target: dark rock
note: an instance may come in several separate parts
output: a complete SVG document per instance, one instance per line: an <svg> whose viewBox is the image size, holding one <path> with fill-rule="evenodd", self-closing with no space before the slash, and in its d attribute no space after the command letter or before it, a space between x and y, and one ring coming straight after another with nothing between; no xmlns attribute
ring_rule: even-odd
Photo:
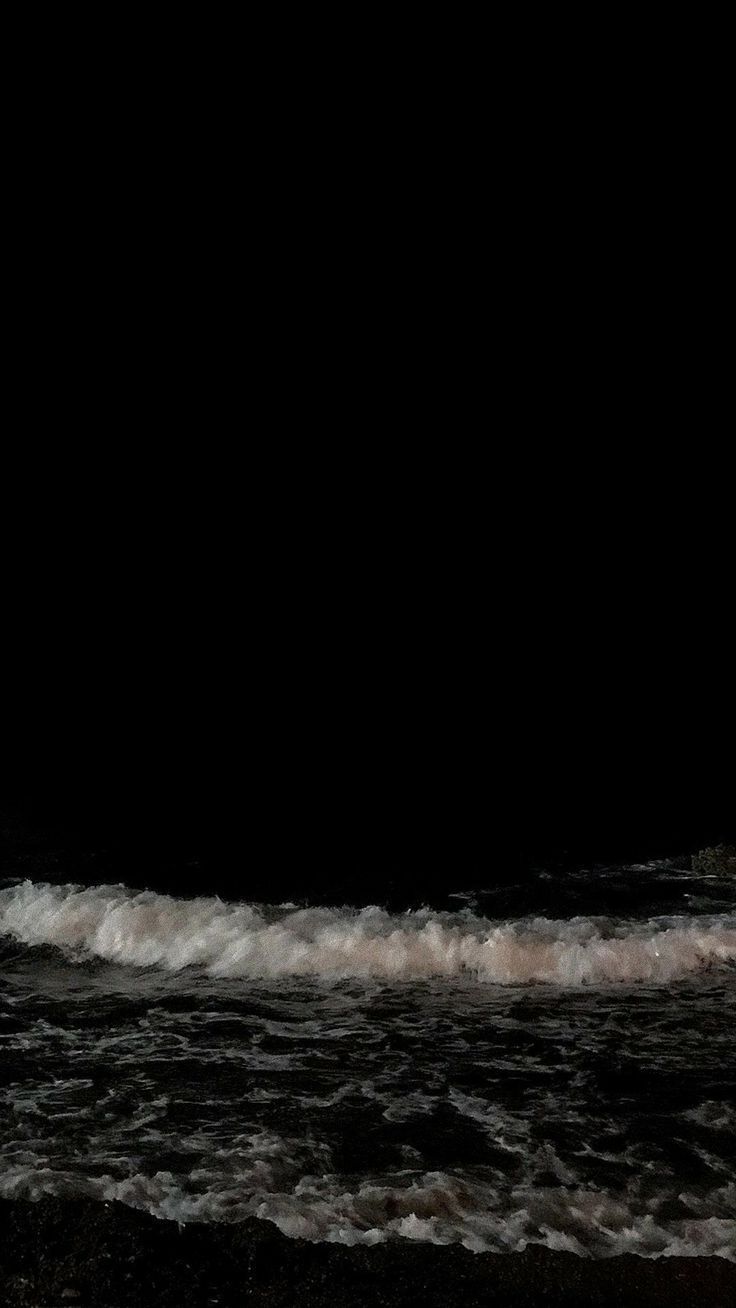
<svg viewBox="0 0 736 1308"><path fill-rule="evenodd" d="M705 848L692 856L692 871L708 874L729 873L736 874L736 846L723 844L713 847Z"/></svg>

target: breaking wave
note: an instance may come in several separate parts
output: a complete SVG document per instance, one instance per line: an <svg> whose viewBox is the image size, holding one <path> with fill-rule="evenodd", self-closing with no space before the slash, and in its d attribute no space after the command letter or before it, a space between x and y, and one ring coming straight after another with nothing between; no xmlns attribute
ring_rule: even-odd
<svg viewBox="0 0 736 1308"><path fill-rule="evenodd" d="M535 982L566 986L645 982L662 983L678 980L712 967L732 966L736 961L736 915L656 917L644 922L601 917L577 917L567 920L536 918L497 922L469 912L443 913L427 910L393 914L377 907L363 909L232 904L216 898L180 899L147 891L140 894L123 886L61 886L25 881L0 890L0 932L28 946L54 945L73 957L92 955L115 963L175 971L189 967L203 968L210 976L256 978L303 976L334 978L367 977L398 981L469 974L479 981L504 985Z"/></svg>
<svg viewBox="0 0 736 1308"><path fill-rule="evenodd" d="M216 1167L195 1171L188 1179L163 1171L153 1175L135 1174L119 1181L109 1175L95 1177L20 1164L0 1175L0 1198L37 1200L47 1196L119 1201L165 1220L235 1222L251 1217L273 1222L287 1237L347 1245L373 1245L400 1238L442 1245L459 1243L473 1252L521 1251L532 1243L589 1257L609 1257L628 1252L651 1258L677 1256L717 1256L736 1262L736 1227L733 1184L724 1185L706 1196L681 1195L682 1216L672 1219L662 1198L643 1204L632 1195L614 1196L598 1190L560 1189L522 1185L503 1195L487 1185L441 1172L361 1182L354 1190L346 1189L344 1179L330 1174L296 1177L291 1142L265 1133L241 1139L233 1153L237 1169L221 1150Z"/></svg>

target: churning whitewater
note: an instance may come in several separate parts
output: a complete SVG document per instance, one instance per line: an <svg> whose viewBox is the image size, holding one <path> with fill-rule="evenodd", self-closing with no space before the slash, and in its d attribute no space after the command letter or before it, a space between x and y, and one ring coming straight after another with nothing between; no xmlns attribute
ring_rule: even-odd
<svg viewBox="0 0 736 1308"><path fill-rule="evenodd" d="M399 981L472 974L481 982L509 985L537 982L563 986L676 981L709 968L732 965L736 959L736 915L668 916L641 922L596 917L555 920L536 918L507 922L488 921L467 910L454 914L423 910L395 915L373 906L365 909L227 904L217 898L183 899L118 887L35 884L27 881L0 891L0 931L29 946L54 945L73 957L83 952L115 963L172 970L198 966L214 977L255 979L300 976L332 978L372 978Z"/></svg>
<svg viewBox="0 0 736 1308"><path fill-rule="evenodd" d="M526 887L447 895L459 909L227 903L213 896L187 899L115 885L79 886L15 880L0 884L0 1196L10 1199L71 1198L118 1200L167 1220L232 1222L254 1217L275 1223L287 1236L352 1245L407 1239L502 1253L540 1244L590 1257L710 1255L736 1261L736 1040L736 887L734 880L653 864L558 880L549 899L543 878L529 897Z"/></svg>

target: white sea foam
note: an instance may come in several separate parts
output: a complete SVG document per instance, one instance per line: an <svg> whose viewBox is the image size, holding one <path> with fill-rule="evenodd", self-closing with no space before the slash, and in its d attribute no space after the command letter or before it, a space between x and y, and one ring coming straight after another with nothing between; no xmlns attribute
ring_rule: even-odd
<svg viewBox="0 0 736 1308"><path fill-rule="evenodd" d="M52 944L74 956L83 952L117 963L177 970L197 965L213 976L255 978L299 977L371 977L398 981L469 974L484 982L507 984L538 982L562 986L638 982L667 983L709 968L736 963L736 915L680 916L636 922L599 918L547 919L495 922L465 912L453 914L429 912L392 914L375 907L363 909L283 906L279 909L255 905L223 903L219 898L179 899L150 892L136 893L122 886L57 886L26 881L0 890L0 934L8 934L27 945Z"/></svg>
<svg viewBox="0 0 736 1308"><path fill-rule="evenodd" d="M273 1222L288 1237L353 1246L402 1238L441 1245L459 1243L474 1252L521 1251L532 1243L596 1258L631 1252L650 1258L674 1256L718 1256L736 1263L736 1223L730 1186L692 1202L692 1216L673 1220L644 1209L625 1194L614 1196L598 1190L520 1186L503 1196L487 1186L441 1172L396 1176L393 1182L367 1180L349 1191L336 1175L307 1175L296 1181L288 1141L266 1135L250 1139L250 1155L242 1148L230 1167L195 1171L187 1178L164 1171L149 1175L135 1173L121 1180L108 1175L91 1176L45 1167L28 1157L0 1171L1 1198L83 1197L121 1202L165 1220L234 1222L252 1216ZM719 1215L700 1216L705 1207Z"/></svg>

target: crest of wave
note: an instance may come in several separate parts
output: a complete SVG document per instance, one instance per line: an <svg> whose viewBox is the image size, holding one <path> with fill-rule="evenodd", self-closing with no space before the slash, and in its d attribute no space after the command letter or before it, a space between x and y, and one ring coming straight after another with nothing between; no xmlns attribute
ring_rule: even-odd
<svg viewBox="0 0 736 1308"><path fill-rule="evenodd" d="M216 898L184 900L148 892L136 893L122 886L57 886L25 882L0 890L0 931L28 945L51 944L73 954L83 951L117 963L175 970L199 965L214 976L262 978L287 976L364 977L404 980L472 974L480 981L504 984L539 982L565 986L646 981L666 983L715 965L728 965L736 962L736 915L658 918L647 922L617 922L606 918L538 919L495 923L467 912L455 915L429 912L391 914L376 907L364 909L227 904Z"/></svg>
<svg viewBox="0 0 736 1308"><path fill-rule="evenodd" d="M519 1187L504 1195L489 1187L440 1172L393 1177L393 1182L366 1180L351 1191L339 1175L298 1175L288 1151L292 1142L259 1135L243 1139L234 1170L198 1170L186 1178L165 1172L132 1175L122 1179L17 1165L0 1172L0 1197L36 1200L46 1196L81 1197L120 1202L168 1220L232 1222L252 1216L275 1223L285 1236L317 1242L372 1245L399 1238L442 1245L460 1243L473 1252L520 1250L533 1243L583 1256L604 1257L629 1252L652 1258L664 1256L717 1256L736 1262L736 1222L730 1215L733 1200L726 1187L707 1196L719 1215L701 1216L699 1200L692 1200L693 1216L668 1223L660 1213L633 1208L626 1195L612 1196L600 1191Z"/></svg>

